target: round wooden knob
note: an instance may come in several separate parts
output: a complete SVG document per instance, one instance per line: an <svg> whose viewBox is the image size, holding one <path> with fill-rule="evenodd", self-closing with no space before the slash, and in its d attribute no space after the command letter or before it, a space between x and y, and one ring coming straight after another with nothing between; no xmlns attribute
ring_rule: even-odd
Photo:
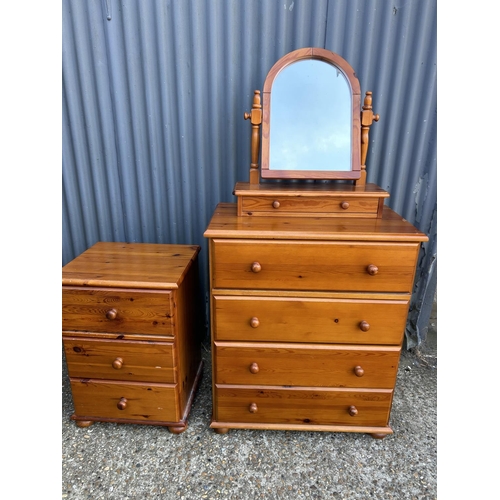
<svg viewBox="0 0 500 500"><path fill-rule="evenodd" d="M363 320L363 321L360 322L359 327L361 331L367 332L370 328L370 324L368 322Z"/></svg>
<svg viewBox="0 0 500 500"><path fill-rule="evenodd" d="M127 399L123 397L122 397L117 404L117 408L120 410L124 410L127 406Z"/></svg>
<svg viewBox="0 0 500 500"><path fill-rule="evenodd" d="M259 372L259 367L257 363L255 362L250 365L249 369L251 373L255 374Z"/></svg>
<svg viewBox="0 0 500 500"><path fill-rule="evenodd" d="M364 375L364 371L362 367L361 366L357 366L354 368L354 372L357 377L362 377Z"/></svg>
<svg viewBox="0 0 500 500"><path fill-rule="evenodd" d="M349 407L348 410L349 415L353 417L357 415L358 413L358 412L357 408L353 405Z"/></svg>
<svg viewBox="0 0 500 500"><path fill-rule="evenodd" d="M251 118L251 113L249 113L245 112L244 115L244 119L247 120Z"/></svg>
<svg viewBox="0 0 500 500"><path fill-rule="evenodd" d="M259 319L256 317L252 317L250 321L250 324L252 328L257 328L260 324Z"/></svg>
<svg viewBox="0 0 500 500"><path fill-rule="evenodd" d="M123 359L119 357L118 357L113 361L112 366L115 369L121 369L123 365Z"/></svg>
<svg viewBox="0 0 500 500"><path fill-rule="evenodd" d="M107 319L112 320L116 319L117 315L117 310L113 308L107 311L106 314Z"/></svg>
<svg viewBox="0 0 500 500"><path fill-rule="evenodd" d="M272 204L273 208L278 209L280 206L280 202L278 200L274 200Z"/></svg>
<svg viewBox="0 0 500 500"><path fill-rule="evenodd" d="M367 270L368 274L372 275L372 276L377 274L379 270L377 266L373 264L371 264L367 266Z"/></svg>
<svg viewBox="0 0 500 500"><path fill-rule="evenodd" d="M256 413L258 410L257 404L255 403L251 403L249 406L249 412L254 413Z"/></svg>
<svg viewBox="0 0 500 500"><path fill-rule="evenodd" d="M347 210L349 207L349 203L346 201L345 201L341 203L341 208L345 210Z"/></svg>
<svg viewBox="0 0 500 500"><path fill-rule="evenodd" d="M251 266L251 268L252 272L257 273L259 273L261 271L262 267L259 262L253 262Z"/></svg>

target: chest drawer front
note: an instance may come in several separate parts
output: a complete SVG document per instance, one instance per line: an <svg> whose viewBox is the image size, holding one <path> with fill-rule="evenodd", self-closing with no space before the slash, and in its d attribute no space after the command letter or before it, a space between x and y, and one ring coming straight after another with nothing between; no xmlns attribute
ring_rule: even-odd
<svg viewBox="0 0 500 500"><path fill-rule="evenodd" d="M103 379L130 381L141 381L165 383L175 383L173 344L165 343L103 340L63 337L63 342L69 374L70 377Z"/></svg>
<svg viewBox="0 0 500 500"><path fill-rule="evenodd" d="M145 384L123 383L90 379L71 379L71 383L75 412L80 417L94 417L116 419L125 419L154 422L162 421L173 422L180 420L177 408L177 392L174 386L163 386L156 384Z"/></svg>
<svg viewBox="0 0 500 500"><path fill-rule="evenodd" d="M392 400L393 390L334 390L294 389L244 388L232 386L216 387L216 419L223 422L299 424L320 425L387 426Z"/></svg>
<svg viewBox="0 0 500 500"><path fill-rule="evenodd" d="M213 240L213 288L246 289L304 290L320 291L411 292L414 278L415 265L419 247L417 243L316 242L255 240Z"/></svg>
<svg viewBox="0 0 500 500"><path fill-rule="evenodd" d="M326 343L373 344L400 344L405 327L409 298L398 301L394 300L318 299L294 297L262 297L246 296L242 297L217 295L213 297L214 308L215 340Z"/></svg>
<svg viewBox="0 0 500 500"><path fill-rule="evenodd" d="M258 197L244 196L241 201L243 214L278 216L281 215L303 214L305 210L309 214L320 214L323 216L337 216L348 217L350 216L371 215L376 218L379 202L377 198L350 198L349 200L339 197L296 197L292 196L288 197Z"/></svg>
<svg viewBox="0 0 500 500"><path fill-rule="evenodd" d="M400 347L372 347L284 344L266 344L260 343L246 344L215 342L215 376L217 384L270 385L312 387L390 388L394 388L399 360Z"/></svg>
<svg viewBox="0 0 500 500"><path fill-rule="evenodd" d="M63 287L62 298L62 326L65 331L79 331L121 333L136 333L166 335L172 336L174 332L172 316L172 292L140 291L121 289L79 288Z"/></svg>

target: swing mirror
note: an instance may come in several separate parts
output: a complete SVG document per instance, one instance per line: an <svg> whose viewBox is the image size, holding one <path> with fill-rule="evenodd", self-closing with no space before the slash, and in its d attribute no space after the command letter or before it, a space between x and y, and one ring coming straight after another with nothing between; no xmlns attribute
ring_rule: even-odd
<svg viewBox="0 0 500 500"><path fill-rule="evenodd" d="M340 56L324 49L310 48L297 50L286 55L272 67L265 81L262 96L262 133L261 174L262 178L287 179L359 179L361 175L360 148L360 87L352 67Z"/></svg>

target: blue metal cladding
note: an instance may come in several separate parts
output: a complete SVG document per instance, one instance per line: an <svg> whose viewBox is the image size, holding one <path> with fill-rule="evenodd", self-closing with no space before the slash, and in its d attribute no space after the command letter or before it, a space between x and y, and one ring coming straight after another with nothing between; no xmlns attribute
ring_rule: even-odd
<svg viewBox="0 0 500 500"><path fill-rule="evenodd" d="M352 65L360 81L362 93L372 90L374 111L380 115L380 121L372 126L367 164L368 180L391 192L387 204L430 236L421 253L407 331L408 346L418 345L424 338L436 287L437 231L436 129L437 125L436 0L360 0L63 0L62 20L63 104L63 170L63 266L97 241L119 241L195 244L201 245L200 264L202 285L208 293L208 248L203 233L218 202L235 200L232 194L235 182L247 180L250 160L250 124L243 119L243 113L250 110L254 90L261 89L269 69L283 55L298 48L316 46L338 53Z"/></svg>

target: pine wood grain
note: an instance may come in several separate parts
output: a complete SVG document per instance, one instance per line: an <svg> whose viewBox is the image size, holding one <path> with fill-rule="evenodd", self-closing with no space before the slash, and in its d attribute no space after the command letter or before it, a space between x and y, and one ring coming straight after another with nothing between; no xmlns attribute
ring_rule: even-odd
<svg viewBox="0 0 500 500"><path fill-rule="evenodd" d="M387 344L400 345L404 331L409 302L409 295L404 300L378 300L367 297L363 299L319 299L303 297L236 296L214 295L212 309L214 316L215 340L324 343L373 344ZM368 331L362 331L361 324L364 320L369 326ZM252 327L252 319L256 320Z"/></svg>
<svg viewBox="0 0 500 500"><path fill-rule="evenodd" d="M421 242L428 241L428 237L388 207L383 206L383 215L381 219L358 218L349 218L295 217L237 217L237 204L229 203L219 203L204 234L206 238L255 239L267 238L276 240L287 239L300 239L334 241L375 241L398 242Z"/></svg>
<svg viewBox="0 0 500 500"><path fill-rule="evenodd" d="M179 408L177 392L174 385L156 384L151 383L145 384L130 382L126 383L108 380L84 379L70 379L73 397L75 412L80 418L85 417L121 419L129 419L143 421L158 421L175 422L180 420L182 416L178 410ZM125 409L120 410L117 405L123 397L127 400Z"/></svg>
<svg viewBox="0 0 500 500"><path fill-rule="evenodd" d="M168 335L174 336L173 315L172 292L130 289L121 289L85 287L63 287L62 296L62 322L63 330L72 331L106 332ZM116 317L109 319L106 314L112 310L116 312Z"/></svg>
<svg viewBox="0 0 500 500"><path fill-rule="evenodd" d="M225 422L250 424L245 428L252 428L251 424L278 423L288 429L295 425L302 425L313 428L317 426L332 425L342 425L380 427L387 426L392 399L393 390L354 390L307 388L308 389L267 387L245 387L232 385L222 386L217 385L216 390L216 399L217 403L215 416L221 426ZM349 406L355 406L358 411L357 416L351 416L348 412ZM251 404L257 405L257 410L254 414L249 409ZM362 430L367 433L367 428Z"/></svg>
<svg viewBox="0 0 500 500"><path fill-rule="evenodd" d="M373 183L369 183L364 186L357 186L353 184L341 183L300 183L296 182L288 183L264 183L255 185L247 182L236 182L233 194L236 196L271 196L277 194L282 197L306 197L310 198L321 197L337 197L345 195L351 199L358 198L368 198L377 199L390 197L389 193Z"/></svg>
<svg viewBox="0 0 500 500"><path fill-rule="evenodd" d="M213 416L211 426L217 433L226 433L230 428L249 429L275 429L370 433L376 439L393 433L388 424L401 347L420 245L429 238L389 208L381 205L384 198L374 187L373 196L378 200L381 218L339 217L238 216L236 204L219 204L205 233L209 241L210 258ZM267 188L262 185L243 188L259 197ZM352 195L370 192L371 186L353 186ZM287 197L299 196L290 186L284 189ZM375 264L378 272L367 272ZM312 196L322 197L318 189ZM243 203L241 195L238 200L241 209Z"/></svg>
<svg viewBox="0 0 500 500"><path fill-rule="evenodd" d="M200 250L199 246L104 242L98 242L75 259L64 266L62 272L62 285L68 285L133 288L148 289L177 289Z"/></svg>
<svg viewBox="0 0 500 500"><path fill-rule="evenodd" d="M324 217L358 217L362 216L366 217L370 216L374 218L377 216L378 204L378 199L362 198L357 198L350 200L346 197L328 198L330 197L313 197L309 198L299 197L282 197L274 195L270 197L252 197L248 196L242 198L241 215L266 216L280 217L283 216L300 216L304 212ZM342 208L342 203L348 203L348 208Z"/></svg>
<svg viewBox="0 0 500 500"><path fill-rule="evenodd" d="M281 343L243 343L215 341L214 345L217 362L215 377L215 384L272 385L288 386L329 387L381 388L394 388L399 360L400 347L386 347L367 346ZM355 376L356 366L361 366L364 371L364 376ZM256 362L259 371L253 374L251 367Z"/></svg>
<svg viewBox="0 0 500 500"><path fill-rule="evenodd" d="M177 382L174 368L173 343L145 342L114 340L104 340L75 337L63 337L63 342L69 375L73 378L86 378L91 374L93 378L114 380L155 382L170 384Z"/></svg>
<svg viewBox="0 0 500 500"><path fill-rule="evenodd" d="M317 431L326 432L370 433L374 439L381 439L388 435L393 434L393 430L388 426L375 427L373 426L337 425L304 424L274 423L244 422L243 423L212 420L210 426L217 434L226 434L231 429L260 430L275 430L302 431L313 432Z"/></svg>
<svg viewBox="0 0 500 500"><path fill-rule="evenodd" d="M215 239L211 241L214 249L212 261L214 282L212 287L217 288L312 290L411 292L413 284L416 260L419 248L418 243L349 242L336 242L252 240ZM380 271L374 276L367 273L367 267L372 264L376 265ZM250 268L255 261L261 265L261 271L256 273Z"/></svg>
<svg viewBox="0 0 500 500"><path fill-rule="evenodd" d="M187 274L179 290L174 293L174 302L173 307L176 312L175 333L175 363L177 367L180 409L188 408L190 400L193 396L203 364L200 347L204 328L203 321L204 317L201 291L199 287L199 271L198 266L193 266Z"/></svg>
<svg viewBox="0 0 500 500"><path fill-rule="evenodd" d="M202 311L200 304L199 280L197 258L200 248L196 246L144 244L98 243L79 256L63 268L62 315L63 339L71 382L75 411L71 418L80 426L88 426L94 421L131 423L167 426L172 433L181 433L186 429L188 416L195 393L201 378L203 363L201 359Z"/></svg>

